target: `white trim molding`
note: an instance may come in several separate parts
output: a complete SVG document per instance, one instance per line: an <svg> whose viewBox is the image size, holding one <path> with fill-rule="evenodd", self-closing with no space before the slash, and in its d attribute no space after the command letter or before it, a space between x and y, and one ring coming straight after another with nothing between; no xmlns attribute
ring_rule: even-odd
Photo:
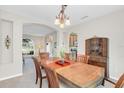
<svg viewBox="0 0 124 93"><path fill-rule="evenodd" d="M118 78L110 76L110 78L116 81L118 80Z"/></svg>
<svg viewBox="0 0 124 93"><path fill-rule="evenodd" d="M3 78L0 78L0 82L1 81L13 78L18 77L23 75L23 73L21 73L7 77Z"/></svg>

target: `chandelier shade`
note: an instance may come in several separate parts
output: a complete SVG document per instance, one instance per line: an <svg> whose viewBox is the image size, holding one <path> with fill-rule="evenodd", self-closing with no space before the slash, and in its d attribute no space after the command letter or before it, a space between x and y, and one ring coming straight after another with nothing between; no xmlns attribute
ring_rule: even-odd
<svg viewBox="0 0 124 93"><path fill-rule="evenodd" d="M58 15L56 17L54 24L59 26L60 28L64 28L65 25L69 26L70 25L70 21L69 16L68 18L65 14L65 7L66 9L67 5L62 5L62 8Z"/></svg>

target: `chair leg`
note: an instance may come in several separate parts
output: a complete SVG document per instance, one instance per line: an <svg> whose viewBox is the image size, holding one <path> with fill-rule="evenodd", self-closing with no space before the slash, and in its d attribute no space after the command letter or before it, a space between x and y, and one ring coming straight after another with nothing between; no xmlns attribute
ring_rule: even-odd
<svg viewBox="0 0 124 93"><path fill-rule="evenodd" d="M106 79L103 79L102 84L104 87L105 80Z"/></svg>
<svg viewBox="0 0 124 93"><path fill-rule="evenodd" d="M35 84L37 84L38 78L37 74L36 76L36 80Z"/></svg>
<svg viewBox="0 0 124 93"><path fill-rule="evenodd" d="M40 89L42 86L42 78L40 78Z"/></svg>
<svg viewBox="0 0 124 93"><path fill-rule="evenodd" d="M48 83L48 88L51 88L50 83Z"/></svg>

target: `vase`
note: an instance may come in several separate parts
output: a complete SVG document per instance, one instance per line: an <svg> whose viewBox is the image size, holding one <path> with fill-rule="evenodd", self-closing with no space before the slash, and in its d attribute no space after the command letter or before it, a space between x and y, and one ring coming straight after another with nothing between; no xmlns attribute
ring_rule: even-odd
<svg viewBox="0 0 124 93"><path fill-rule="evenodd" d="M64 58L61 58L61 64L64 64Z"/></svg>

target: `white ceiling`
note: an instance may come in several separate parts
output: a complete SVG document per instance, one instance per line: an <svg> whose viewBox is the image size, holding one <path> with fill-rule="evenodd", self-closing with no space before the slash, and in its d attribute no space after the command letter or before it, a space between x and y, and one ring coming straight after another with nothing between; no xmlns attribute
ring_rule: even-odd
<svg viewBox="0 0 124 93"><path fill-rule="evenodd" d="M52 29L46 26L38 24L25 24L23 30L23 34L27 34L37 36L42 36L46 35L55 31L55 30Z"/></svg>
<svg viewBox="0 0 124 93"><path fill-rule="evenodd" d="M82 23L84 23L92 19L102 16L106 15L115 11L117 11L123 9L124 9L124 5L70 5L68 6L67 7L65 13L69 16L71 21L71 26L69 27ZM3 10L4 10L15 13L16 14L23 15L21 16L26 16L34 18L48 22L48 23L53 25L53 26L55 26L54 23L55 18L58 13L59 13L61 6L55 5L4 5L0 5L0 9ZM35 35L36 34L38 33L45 34L50 31L49 27L46 31L45 27L41 26L41 27L35 25L35 26L25 28L27 29L33 34L35 29ZM81 20L82 16L83 17L85 16L89 16L86 18ZM25 31L28 31L26 29ZM30 30L33 29L34 29L34 30ZM44 32L41 32L42 31ZM28 32L25 32L26 33Z"/></svg>

